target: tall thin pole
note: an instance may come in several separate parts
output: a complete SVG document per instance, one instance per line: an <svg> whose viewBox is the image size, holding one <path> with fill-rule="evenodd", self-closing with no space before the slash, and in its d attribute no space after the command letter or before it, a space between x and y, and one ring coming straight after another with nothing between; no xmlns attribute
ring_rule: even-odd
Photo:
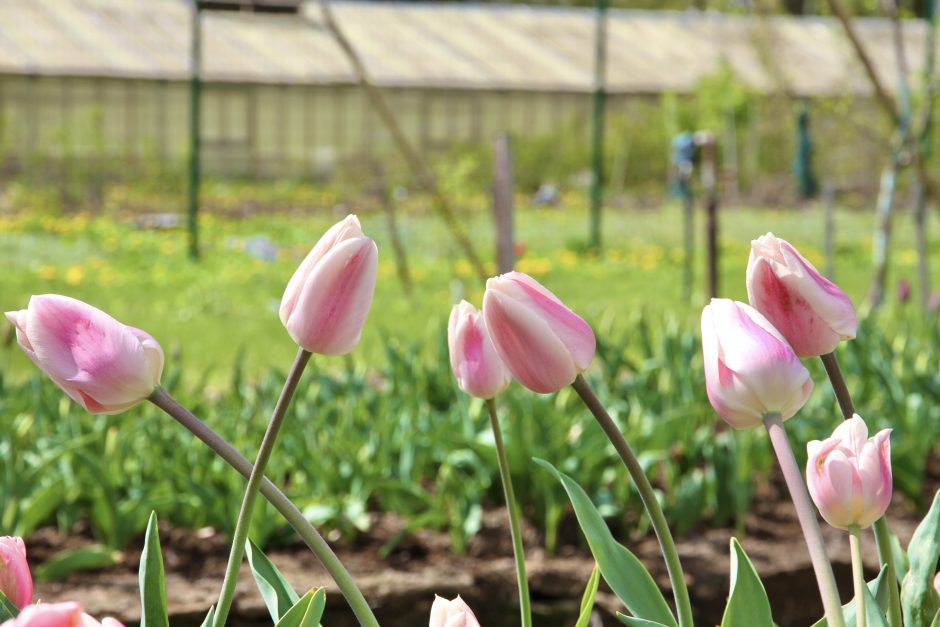
<svg viewBox="0 0 940 627"><path fill-rule="evenodd" d="M199 258L198 224L198 216L201 172L200 164L201 92L202 87L201 72L201 37L202 8L200 0L193 0L192 36L191 45L190 115L189 159L188 176L188 209L189 255L191 259L195 260Z"/></svg>
<svg viewBox="0 0 940 627"><path fill-rule="evenodd" d="M603 152L605 99L607 7L607 0L596 0L595 63L593 101L592 148L592 179L590 197L590 223L589 248L600 249L602 244L601 227L601 217L603 194Z"/></svg>

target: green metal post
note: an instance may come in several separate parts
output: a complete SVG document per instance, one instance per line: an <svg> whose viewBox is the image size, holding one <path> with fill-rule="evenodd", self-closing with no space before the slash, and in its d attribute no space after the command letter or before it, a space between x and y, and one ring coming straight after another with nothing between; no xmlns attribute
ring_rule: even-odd
<svg viewBox="0 0 940 627"><path fill-rule="evenodd" d="M590 225L589 248L598 250L602 247L601 224L601 217L603 194L603 155L605 96L606 52L607 0L596 0L595 67L593 101L592 150L592 181L590 195Z"/></svg>
<svg viewBox="0 0 940 627"><path fill-rule="evenodd" d="M201 73L201 35L202 9L200 0L193 0L193 9L191 53L189 165L188 172L188 209L189 255L191 259L196 260L199 256L198 219L201 174L200 167L201 92L202 88Z"/></svg>

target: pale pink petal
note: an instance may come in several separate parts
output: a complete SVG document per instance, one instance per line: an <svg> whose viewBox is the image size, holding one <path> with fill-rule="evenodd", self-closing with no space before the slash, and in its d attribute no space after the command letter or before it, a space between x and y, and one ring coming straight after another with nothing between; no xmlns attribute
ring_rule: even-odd
<svg viewBox="0 0 940 627"><path fill-rule="evenodd" d="M511 297L531 304L569 351L575 364L579 370L583 370L591 364L596 348L596 340L592 329L583 319L568 308L553 294L529 276L518 272L512 272L487 282L487 286L504 292Z"/></svg>
<svg viewBox="0 0 940 627"><path fill-rule="evenodd" d="M316 244L301 263L289 281L284 293L279 311L281 322L286 326L300 296L303 287L309 275L323 256L341 242L364 237L359 220L356 215L350 214L343 220L335 224L323 234Z"/></svg>
<svg viewBox="0 0 940 627"><path fill-rule="evenodd" d="M858 455L868 440L868 431L866 423L858 414L854 414L852 418L842 421L833 432L832 437L842 441L842 445L849 449L853 454Z"/></svg>
<svg viewBox="0 0 940 627"><path fill-rule="evenodd" d="M156 385L141 343L128 328L105 313L80 301L59 295L44 295L31 298L29 306L28 333L42 369L79 392L83 399L87 397L102 405L132 405L149 395Z"/></svg>
<svg viewBox="0 0 940 627"><path fill-rule="evenodd" d="M541 393L554 392L572 383L578 374L578 370L568 349L552 331L547 322L529 307L498 291L487 289L484 295L483 309L485 322L498 354L514 377L531 390Z"/></svg>
<svg viewBox="0 0 940 627"><path fill-rule="evenodd" d="M378 256L376 245L370 238L355 238L340 242L322 257L306 278L300 295L286 325L291 336L300 346L309 351L327 355L341 355L350 352L358 343L364 323L370 308L376 284Z"/></svg>
<svg viewBox="0 0 940 627"><path fill-rule="evenodd" d="M857 329L857 314L851 301L839 287L818 272L816 268L787 242L781 239L781 250L791 273L784 277L784 281L790 283L794 289L798 289L801 295L834 332L844 339L851 339L855 337Z"/></svg>
<svg viewBox="0 0 940 627"><path fill-rule="evenodd" d="M82 606L74 602L66 602L64 603L44 603L31 605L23 609L17 617L4 623L2 627L82 627Z"/></svg>
<svg viewBox="0 0 940 627"><path fill-rule="evenodd" d="M430 616L429 627L443 627L446 622L449 604L448 600L437 595L435 595L435 599L432 605Z"/></svg>

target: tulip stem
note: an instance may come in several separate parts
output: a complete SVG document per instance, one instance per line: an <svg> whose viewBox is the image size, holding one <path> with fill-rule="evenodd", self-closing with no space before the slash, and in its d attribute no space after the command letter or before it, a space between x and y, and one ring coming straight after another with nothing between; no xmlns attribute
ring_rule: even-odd
<svg viewBox="0 0 940 627"><path fill-rule="evenodd" d="M902 618L896 566L890 540L891 532L886 517L882 516L872 526L875 537L880 564L886 568L886 575L889 597L887 615L889 627L902 627ZM848 390L837 359L834 352L820 356L828 375L844 419L850 419L855 413L854 403Z"/></svg>
<svg viewBox="0 0 940 627"><path fill-rule="evenodd" d="M280 428L286 415L288 406L312 353L300 348L284 385L265 433L253 468L250 475L237 521L230 554L214 619L214 627L224 627L232 603L248 536L254 506L267 464L273 451Z"/></svg>
<svg viewBox="0 0 940 627"><path fill-rule="evenodd" d="M572 385L588 408L615 448L637 488L661 547L674 596L677 610L679 627L693 627L693 622L691 605L678 553L665 517L650 483L638 460L628 442L584 378L579 374Z"/></svg>
<svg viewBox="0 0 940 627"><path fill-rule="evenodd" d="M515 560L519 594L521 619L523 627L532 627L531 605L526 572L524 547L520 525L520 514L518 504L515 498L511 477L494 399L490 398L486 402L493 434L504 494L508 511L514 556Z"/></svg>
<svg viewBox="0 0 940 627"><path fill-rule="evenodd" d="M855 413L855 408L834 352L820 356L830 381L838 403L843 415L844 419L850 419Z"/></svg>
<svg viewBox="0 0 940 627"><path fill-rule="evenodd" d="M793 502L807 545L823 603L828 627L844 627L841 604L831 564L827 555L823 537L806 486L787 437L780 414L770 412L764 416L763 421L769 436Z"/></svg>
<svg viewBox="0 0 940 627"><path fill-rule="evenodd" d="M290 524L327 570L346 599L361 625L368 627L378 627L378 623L362 593L349 573L318 531L276 485L265 477L261 484L260 492ZM148 399L183 426L211 449L232 468L247 479L251 476L254 466L224 439L180 404L164 388L157 388Z"/></svg>
<svg viewBox="0 0 940 627"><path fill-rule="evenodd" d="M856 627L867 627L867 619L864 590L866 585L863 570L862 556L860 546L860 530L858 525L853 525L848 528L851 555L854 587L854 591L856 600Z"/></svg>

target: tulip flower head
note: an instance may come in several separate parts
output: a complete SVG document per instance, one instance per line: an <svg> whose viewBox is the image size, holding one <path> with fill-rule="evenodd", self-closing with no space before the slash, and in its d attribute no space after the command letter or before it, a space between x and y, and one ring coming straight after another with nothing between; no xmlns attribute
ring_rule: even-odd
<svg viewBox="0 0 940 627"><path fill-rule="evenodd" d="M513 376L526 387L538 393L554 392L572 383L580 372L587 368L594 356L596 345L594 333L586 322L562 303L556 296L528 275L518 272L511 272L487 280L483 303L483 315L495 348Z"/></svg>
<svg viewBox="0 0 940 627"><path fill-rule="evenodd" d="M761 425L764 417L772 413L780 414L782 421L791 418L808 400L813 384L809 373L782 336L764 316L746 304L726 299L714 299L703 310L701 324L704 363L708 398L718 414L732 427L743 428Z"/></svg>
<svg viewBox="0 0 940 627"><path fill-rule="evenodd" d="M490 337L482 313L466 300L453 307L448 324L448 340L451 368L460 388L470 395L486 399L491 398L504 391L512 379L509 371L498 355Z"/></svg>
<svg viewBox="0 0 940 627"><path fill-rule="evenodd" d="M355 215L349 215L326 232L303 261L290 279L281 302L279 315L291 338L306 351L327 355L341 355L349 353L359 342L363 326L372 302L377 276L378 251L374 241L363 234L359 220Z"/></svg>
<svg viewBox="0 0 940 627"><path fill-rule="evenodd" d="M21 537L2 536L0 540L0 590L17 608L24 608L32 602L33 592L33 583L26 557L26 547Z"/></svg>
<svg viewBox="0 0 940 627"><path fill-rule="evenodd" d="M124 627L122 623L112 618L106 618L100 622L82 611L82 606L75 602L65 602L63 603L45 603L30 605L24 608L17 617L4 622L0 627Z"/></svg>
<svg viewBox="0 0 940 627"><path fill-rule="evenodd" d="M104 312L81 301L64 296L48 294L31 297L27 310L6 312L6 317L16 328L17 342L26 355L70 397L90 412L97 414L115 414L126 410L149 396L159 384L164 362L163 351L155 339L143 331L122 324Z"/></svg>
<svg viewBox="0 0 940 627"><path fill-rule="evenodd" d="M481 627L479 622L470 608L459 595L454 600L448 600L436 595L432 607L430 616L429 627Z"/></svg>
<svg viewBox="0 0 940 627"><path fill-rule="evenodd" d="M840 529L847 529L851 526L867 527L884 515L892 497L892 475L890 455L890 429L884 429L869 439L866 423L856 414L852 418L841 423L835 430L830 438L822 441L814 440L807 444L808 457L806 472L809 492L820 513L829 524Z"/></svg>
<svg viewBox="0 0 940 627"><path fill-rule="evenodd" d="M753 241L746 274L746 283L749 302L775 326L800 357L818 356L832 352L841 340L855 338L858 318L851 302L840 288L819 273L814 266L787 242L769 233Z"/></svg>

